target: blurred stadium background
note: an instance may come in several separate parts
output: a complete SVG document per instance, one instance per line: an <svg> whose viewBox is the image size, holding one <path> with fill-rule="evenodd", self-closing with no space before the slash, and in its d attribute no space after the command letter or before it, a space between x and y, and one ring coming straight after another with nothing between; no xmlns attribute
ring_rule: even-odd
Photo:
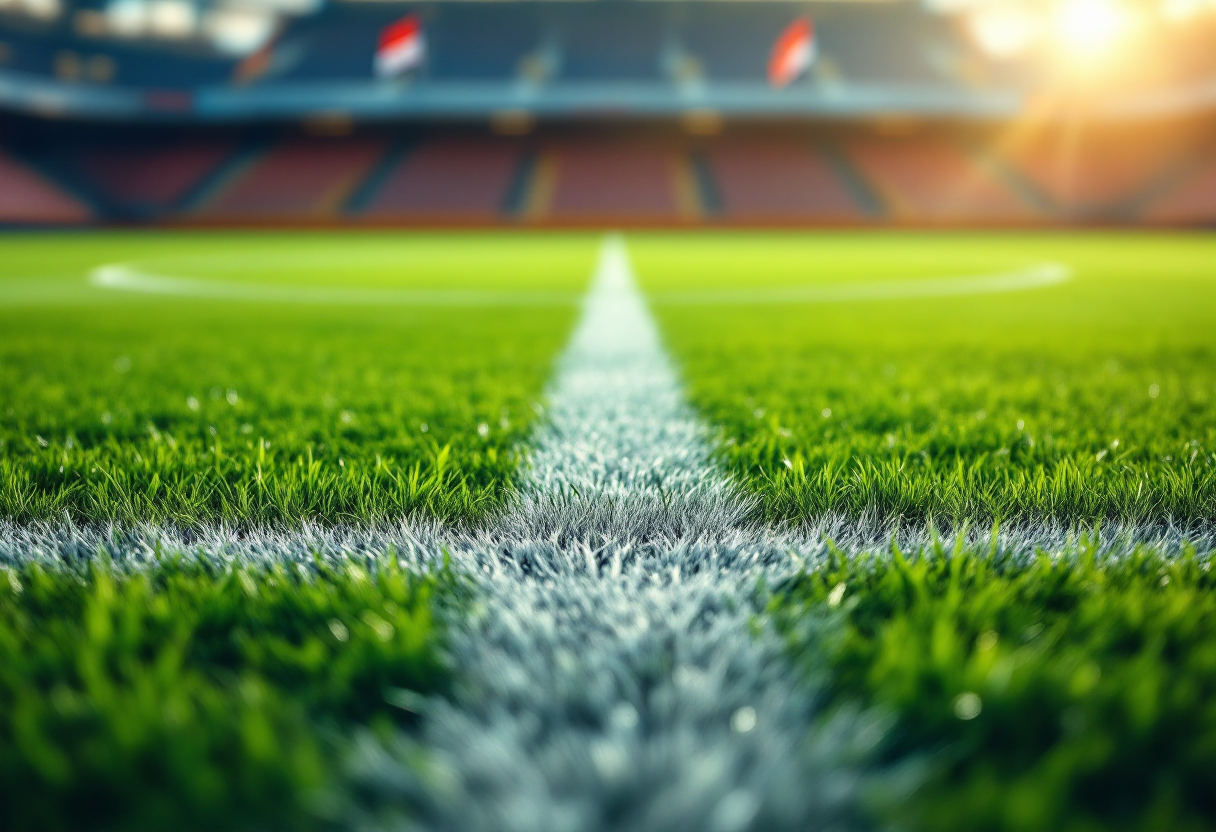
<svg viewBox="0 0 1216 832"><path fill-rule="evenodd" d="M521 225L875 225L1216 224L1216 0L862 0L826 2L755 0L516 0L407 3L372 0L0 0L0 224Z"/></svg>

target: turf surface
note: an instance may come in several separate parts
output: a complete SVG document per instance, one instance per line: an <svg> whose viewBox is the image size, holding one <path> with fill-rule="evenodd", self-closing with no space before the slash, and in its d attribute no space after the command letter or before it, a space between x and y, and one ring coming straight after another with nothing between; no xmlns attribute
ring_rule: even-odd
<svg viewBox="0 0 1216 832"><path fill-rule="evenodd" d="M171 522L184 527L373 523L412 514L463 524L502 504L594 262L596 240L585 236L466 234L435 235L97 234L0 238L0 518ZM1216 244L1200 236L811 234L634 235L628 240L635 264L701 415L720 430L722 459L760 498L765 519L806 523L829 513L890 523L1179 523L1210 532L1216 512ZM359 725L382 737L408 722L416 696L448 686L435 610L464 597L451 576L417 577L387 562L374 569L263 570L169 562L134 571L104 566L0 571L0 825L19 829L308 828L323 822L342 784L341 759ZM889 709L896 722L884 752L927 773L909 802L884 807L902 829L1209 829L1216 812L1207 787L1216 756L1216 615L1206 557L1149 549L1115 562L1082 545L1029 560L964 547L868 558L843 553L781 588L770 609L797 663L828 668L832 704ZM1071 282L1010 294L771 303L762 289L870 286L1012 272L1047 261L1068 264ZM134 272L218 286L273 287L262 301L132 294L88 285L91 268L121 261ZM413 305L400 292L543 293L529 303ZM317 303L316 289L352 292L333 304ZM823 653L824 614L839 628ZM712 293L762 290L753 299Z"/></svg>
<svg viewBox="0 0 1216 832"><path fill-rule="evenodd" d="M499 503L519 461L514 450L527 437L555 356L566 339L594 261L595 239L581 236L431 235L85 234L8 236L0 240L0 515L19 521L69 516L77 520L168 521L185 526L214 521L289 524L308 517L325 523L366 522L415 513L455 522L474 520ZM565 302L500 308L375 302L337 305L245 302L133 294L95 288L85 281L91 268L118 261L159 275L286 287L558 292Z"/></svg>
<svg viewBox="0 0 1216 832"><path fill-rule="evenodd" d="M633 235L630 245L640 279L652 296L667 342L682 365L692 401L721 432L723 459L760 495L766 519L805 522L830 513L889 522L1029 521L1211 524L1216 511L1216 242L1205 236L1078 234L739 234L699 235ZM737 301L729 304L695 305L681 294L701 290L787 288L1007 273L1047 261L1070 266L1074 279L1062 285L1006 294L782 304Z"/></svg>
<svg viewBox="0 0 1216 832"><path fill-rule="evenodd" d="M310 569L212 569L199 562L169 561L144 571L115 570L99 562L74 571L45 571L37 566L0 570L0 828L32 830L118 829L122 830L315 829L342 803L343 759L355 725L383 733L413 718L407 709L419 696L445 688L449 673L440 655L444 636L435 621L436 605L460 603L461 589L450 572L422 578L405 570L390 556L368 565Z"/></svg>
<svg viewBox="0 0 1216 832"><path fill-rule="evenodd" d="M840 618L843 630L828 643L831 698L848 709L860 704L889 709L897 719L885 749L892 759L916 759L927 775L911 799L884 807L897 828L938 832L1061 830L1204 830L1216 819L1212 774L1216 769L1216 582L1208 557L1143 549L1121 558L1099 558L1092 543L1023 560L963 546L855 558L838 553L825 565L786 585L771 603L771 612L787 634L792 650L822 671L823 642L808 637L806 623L827 612Z"/></svg>

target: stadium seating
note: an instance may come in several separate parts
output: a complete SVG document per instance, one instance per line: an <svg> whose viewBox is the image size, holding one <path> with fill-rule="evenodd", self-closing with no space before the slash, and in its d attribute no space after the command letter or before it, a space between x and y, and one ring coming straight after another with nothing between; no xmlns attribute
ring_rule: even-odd
<svg viewBox="0 0 1216 832"><path fill-rule="evenodd" d="M669 113L682 105L671 84L695 76L712 96L716 84L745 85L753 94L767 95L766 68L775 38L795 18L808 14L814 18L825 75L885 87L888 93L928 87L965 96L970 90L955 65L967 46L950 21L916 4L791 4L777 0L753 0L747 3L552 3L534 2L430 4L422 14L428 54L402 89L423 90L440 81L471 85L484 114L523 76L536 83L534 93L542 99L556 88L595 86L620 109L665 94ZM69 25L38 32L3 33L11 55L4 68L21 74L9 83L57 78L56 56L68 54L81 66L100 56L111 69L105 81L105 92L122 93L110 78L136 94L66 96L62 107L80 107L94 113L107 106L116 117L130 117L133 108L199 111L228 106L241 118L265 112L261 104L299 116L326 109L370 107L378 109L409 101L410 112L428 108L432 116L448 112L453 101L431 87L431 94L384 99L375 95L373 56L381 29L411 9L388 3L326 3L311 14L287 14L271 42L244 57L206 48L205 39L174 43L163 40L85 36ZM799 101L794 91L817 84L817 71L786 94L791 107ZM282 88L258 98L259 88L285 83ZM530 60L544 51L543 70ZM363 93L343 99L344 92Z"/></svg>
<svg viewBox="0 0 1216 832"><path fill-rule="evenodd" d="M460 129L370 130L340 137L267 138L279 132L216 131L205 137L108 128L101 136L79 140L63 133L44 141L30 136L5 145L13 151L0 158L0 222L81 222L90 219L126 221L169 218L223 223L339 221L495 224L526 218L537 222L647 224L681 223L703 219L742 224L942 223L963 225L1146 220L1158 223L1216 223L1216 162L1194 149L1183 154L1174 143L1144 141L1139 160L1112 165L1104 175L1094 161L1079 166L1094 177L1085 183L1084 200L1063 201L1080 180L1047 166L1036 179L1002 155L1008 131L954 131L939 125L911 135L879 135L866 125L815 135L802 131L749 129L693 138L676 134L626 130L607 135L592 130L544 129L534 136L506 137ZM1189 141L1201 147L1205 133L1196 127Z"/></svg>
<svg viewBox="0 0 1216 832"><path fill-rule="evenodd" d="M796 220L845 221L863 219L864 214L839 174L833 170L823 153L808 142L751 140L727 142L712 147L706 152L724 218L757 221L783 221Z"/></svg>
<svg viewBox="0 0 1216 832"><path fill-rule="evenodd" d="M113 201L128 208L152 214L173 210L200 182L233 152L233 144L225 141L207 142L190 141L185 143L172 142L160 145L116 148L82 152L76 164L91 183Z"/></svg>
<svg viewBox="0 0 1216 832"><path fill-rule="evenodd" d="M1035 215L1031 208L987 168L979 163L963 146L945 138L912 136L895 138L870 137L853 140L846 144L846 153L886 203L892 215L901 220L956 222L989 222L1030 221Z"/></svg>
<svg viewBox="0 0 1216 832"><path fill-rule="evenodd" d="M1001 153L1059 208L1070 213L1111 215L1132 208L1160 176L1168 174L1172 165L1187 155L1189 136L1168 128L1117 126L1100 129L1078 126L1016 132L1002 143Z"/></svg>
<svg viewBox="0 0 1216 832"><path fill-rule="evenodd" d="M1175 223L1216 223L1216 158L1208 158L1161 198L1152 203L1146 213L1146 219L1154 222Z"/></svg>
<svg viewBox="0 0 1216 832"><path fill-rule="evenodd" d="M10 156L0 151L0 223L31 224L70 224L84 222L90 218L90 211L85 205Z"/></svg>
<svg viewBox="0 0 1216 832"><path fill-rule="evenodd" d="M562 42L561 78L584 81L605 78L632 81L661 78L660 57L663 29L656 21L644 19L649 15L640 15L626 3L588 4L576 14L564 15L561 28Z"/></svg>
<svg viewBox="0 0 1216 832"><path fill-rule="evenodd" d="M463 3L278 3L265 42L249 33L245 46L220 37L222 16L199 14L195 34L170 37L155 24L120 36L105 0L55 6L57 17L40 22L19 10L39 5L15 0L0 23L0 113L4 121L0 222L103 221L509 223L525 217L538 222L646 224L704 220L744 224L923 223L958 224L1212 222L1211 167L1201 162L1216 141L1216 109L1210 92L1216 73L1216 20L1144 32L1145 43L1083 83L1030 53L997 60L942 3L789 3L784 0L580 3L521 0ZM815 60L783 88L770 83L766 70L779 34L800 17L813 23ZM383 31L406 14L419 17L425 48L397 77L377 78L374 58Z"/></svg>
<svg viewBox="0 0 1216 832"><path fill-rule="evenodd" d="M544 37L544 30L539 20L530 15L523 15L509 5L479 4L472 6L454 4L432 20L427 34L431 48L426 70L427 77L434 79L472 81L501 81L511 79L519 72L521 58L538 49Z"/></svg>
<svg viewBox="0 0 1216 832"><path fill-rule="evenodd" d="M446 220L477 219L493 221L504 207L508 191L521 160L523 150L513 141L466 140L429 141L407 153L389 172L385 180L375 191L363 213L367 217L383 219L389 218Z"/></svg>
<svg viewBox="0 0 1216 832"><path fill-rule="evenodd" d="M365 139L344 139L340 140L292 140L277 145L253 160L249 166L198 209L199 216L216 219L244 219L317 218L334 217L363 178L385 151L384 141Z"/></svg>
<svg viewBox="0 0 1216 832"><path fill-rule="evenodd" d="M551 147L541 153L528 210L532 216L566 220L588 220L624 218L647 221L669 221L685 216L695 216L700 209L686 157L676 151L644 144L626 145L586 142L570 142Z"/></svg>
<svg viewBox="0 0 1216 832"><path fill-rule="evenodd" d="M958 52L957 38L948 21L924 15L915 3L880 5L860 3L847 14L835 14L825 11L815 16L823 54L831 59L844 78L851 81L946 86L956 85L960 79L950 68L935 65L927 57L935 53ZM891 39L895 33L902 43Z"/></svg>

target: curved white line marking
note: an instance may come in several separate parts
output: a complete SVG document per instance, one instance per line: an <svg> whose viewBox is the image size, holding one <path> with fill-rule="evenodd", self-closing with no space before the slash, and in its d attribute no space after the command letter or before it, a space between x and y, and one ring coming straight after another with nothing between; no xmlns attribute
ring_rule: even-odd
<svg viewBox="0 0 1216 832"><path fill-rule="evenodd" d="M442 289L369 289L287 286L162 275L142 272L124 263L102 265L90 272L90 282L100 288L155 295L232 301L332 305L505 306L570 305L580 302L580 294L556 291L513 291ZM1072 268L1060 263L1044 263L1018 271L969 277L879 281L860 283L764 289L671 291L650 293L649 300L656 304L689 305L816 303L944 297L1004 293L1049 287L1067 282L1072 276Z"/></svg>
<svg viewBox="0 0 1216 832"><path fill-rule="evenodd" d="M161 275L141 272L125 263L101 265L89 274L91 285L107 289L154 295L231 301L329 305L495 306L574 305L581 301L582 293L538 290L511 291L447 289L390 289L283 286Z"/></svg>
<svg viewBox="0 0 1216 832"><path fill-rule="evenodd" d="M1065 264L1051 262L1012 272L964 277L876 281L860 283L764 289L676 291L651 293L651 302L674 305L816 303L944 297L1004 293L1049 287L1067 282L1072 276L1072 269Z"/></svg>

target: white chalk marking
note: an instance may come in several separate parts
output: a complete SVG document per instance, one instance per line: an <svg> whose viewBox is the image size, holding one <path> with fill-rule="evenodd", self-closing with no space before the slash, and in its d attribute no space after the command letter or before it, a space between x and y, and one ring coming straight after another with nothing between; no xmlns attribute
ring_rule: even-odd
<svg viewBox="0 0 1216 832"><path fill-rule="evenodd" d="M170 276L143 272L125 264L107 264L94 269L89 276L90 283L99 288L144 294L212 300L303 305L516 306L571 305L578 301L578 294L558 291L447 289L385 289L294 286Z"/></svg>
<svg viewBox="0 0 1216 832"><path fill-rule="evenodd" d="M94 287L134 293L225 301L317 305L514 306L570 305L579 299L575 293L538 290L429 289L388 289L283 285L167 275L142 270L131 264L117 263L99 266L90 272L89 281ZM650 294L651 302L668 305L803 304L911 299L997 294L1046 288L1067 282L1072 276L1072 268L1060 263L1044 263L1021 270L987 275L798 286L766 289L660 291Z"/></svg>
<svg viewBox="0 0 1216 832"><path fill-rule="evenodd" d="M705 432L687 406L645 304L636 290L623 241L607 238L581 320L551 385L548 420L539 430L519 497L479 547L463 547L453 555L478 575L480 616L454 634L453 654L462 686L454 701L437 701L425 711L425 747L441 774L403 800L426 828L467 832L533 832L540 830L663 832L682 829L724 832L850 827L858 815L863 777L849 752L877 738L872 724L849 717L815 730L817 701L774 633L750 627L763 605L760 583L793 573L801 564L784 542L748 522L749 500L714 466ZM370 781L393 765L379 758L367 769ZM739 712L754 716L745 732L737 729Z"/></svg>
<svg viewBox="0 0 1216 832"><path fill-rule="evenodd" d="M830 284L759 289L671 291L651 293L650 300L655 303L682 305L833 303L837 302L876 301L997 294L1040 289L1063 284L1072 278L1072 269L1063 263L1044 263L1024 269L995 274L941 278L871 281L842 284Z"/></svg>

